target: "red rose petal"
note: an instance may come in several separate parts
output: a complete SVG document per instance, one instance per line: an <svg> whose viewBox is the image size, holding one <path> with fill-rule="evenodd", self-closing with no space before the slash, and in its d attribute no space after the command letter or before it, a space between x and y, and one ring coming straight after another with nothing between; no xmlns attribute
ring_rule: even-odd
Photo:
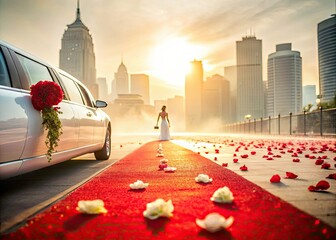
<svg viewBox="0 0 336 240"><path fill-rule="evenodd" d="M222 165L223 167L227 167L228 165L228 163L223 163Z"/></svg>
<svg viewBox="0 0 336 240"><path fill-rule="evenodd" d="M319 181L316 185L317 186L313 186L313 185L308 187L308 190L311 191L327 190L330 186L330 185L327 181L323 180Z"/></svg>
<svg viewBox="0 0 336 240"><path fill-rule="evenodd" d="M271 157L268 157L267 160L275 160Z"/></svg>
<svg viewBox="0 0 336 240"><path fill-rule="evenodd" d="M252 150L251 155L255 155L256 153L257 152L253 151Z"/></svg>
<svg viewBox="0 0 336 240"><path fill-rule="evenodd" d="M169 167L168 166L167 164L162 163L159 165L159 169L162 170L165 168Z"/></svg>
<svg viewBox="0 0 336 240"><path fill-rule="evenodd" d="M330 174L325 178L334 179L336 180L336 173L332 174Z"/></svg>
<svg viewBox="0 0 336 240"><path fill-rule="evenodd" d="M290 179L294 179L298 177L299 176L291 172L286 172L286 177Z"/></svg>
<svg viewBox="0 0 336 240"><path fill-rule="evenodd" d="M214 161L217 161L217 157L214 157Z"/></svg>
<svg viewBox="0 0 336 240"><path fill-rule="evenodd" d="M296 158L296 159L291 160L294 162L300 162L300 159Z"/></svg>
<svg viewBox="0 0 336 240"><path fill-rule="evenodd" d="M322 164L321 168L324 169L328 169L332 166L328 163L323 163L325 164Z"/></svg>
<svg viewBox="0 0 336 240"><path fill-rule="evenodd" d="M279 183L281 179L281 177L277 174L275 175L273 175L270 180L271 183Z"/></svg>
<svg viewBox="0 0 336 240"><path fill-rule="evenodd" d="M244 164L241 168L240 166L240 170L243 171L247 171L248 169Z"/></svg>
<svg viewBox="0 0 336 240"><path fill-rule="evenodd" d="M246 154L240 156L243 158L248 158L248 155Z"/></svg>
<svg viewBox="0 0 336 240"><path fill-rule="evenodd" d="M316 186L316 188L321 190L325 190L329 188L330 188L330 184L326 181L324 180L322 180L318 182Z"/></svg>
<svg viewBox="0 0 336 240"><path fill-rule="evenodd" d="M322 165L324 161L325 160L319 159L315 161L315 165Z"/></svg>
<svg viewBox="0 0 336 240"><path fill-rule="evenodd" d="M233 162L236 163L238 162L238 159L235 158L234 160L233 158Z"/></svg>

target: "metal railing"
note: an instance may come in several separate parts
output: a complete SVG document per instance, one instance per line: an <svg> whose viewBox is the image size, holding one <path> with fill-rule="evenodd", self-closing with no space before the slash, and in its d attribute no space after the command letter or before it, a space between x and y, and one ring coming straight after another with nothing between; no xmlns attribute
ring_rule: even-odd
<svg viewBox="0 0 336 240"><path fill-rule="evenodd" d="M330 109L324 109L320 108L318 111L310 112L305 112L297 114L288 113L289 115L272 117L256 119L249 119L242 122L238 122L224 125L223 130L224 132L237 133L251 134L276 135L301 135L305 136L307 135L332 136L336 137L336 108Z"/></svg>

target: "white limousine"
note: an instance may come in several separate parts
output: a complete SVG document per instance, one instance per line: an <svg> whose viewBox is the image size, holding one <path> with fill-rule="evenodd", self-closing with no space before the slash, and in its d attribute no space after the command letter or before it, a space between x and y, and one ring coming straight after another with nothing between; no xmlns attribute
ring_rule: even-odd
<svg viewBox="0 0 336 240"><path fill-rule="evenodd" d="M87 153L94 153L96 160L106 160L110 157L111 145L111 125L109 116L100 109L107 106L106 102L94 99L86 87L72 76L25 52L7 43L0 41L0 179L12 177L68 160ZM30 86L42 80L48 80L53 81L60 85L64 93L63 101L58 105L62 114L58 114L62 124L62 135L50 162L46 158L47 147L45 146L46 132L43 128L41 114L31 105Z"/></svg>

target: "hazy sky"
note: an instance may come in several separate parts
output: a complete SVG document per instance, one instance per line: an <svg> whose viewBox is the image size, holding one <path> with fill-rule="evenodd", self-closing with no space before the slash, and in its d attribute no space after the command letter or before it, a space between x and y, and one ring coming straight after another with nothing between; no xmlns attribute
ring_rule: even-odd
<svg viewBox="0 0 336 240"><path fill-rule="evenodd" d="M242 36L250 34L251 29L257 38L262 40L263 52L263 64L264 80L267 80L267 55L274 52L276 44L291 42L293 50L300 51L303 61L303 84L318 84L317 33L317 24L335 12L335 0L80 0L81 18L92 34L96 59L97 77L105 77L111 82L122 58L130 74L137 73L145 73L150 75L151 85L151 98L158 99L184 94L184 75L188 65L194 58L203 61L206 76L210 76L216 73L223 75L225 66L235 65L236 41L241 40ZM0 38L45 60L56 66L59 66L59 52L61 45L61 39L67 24L71 24L75 19L77 0L0 0ZM170 88L163 91L162 84L170 84Z"/></svg>

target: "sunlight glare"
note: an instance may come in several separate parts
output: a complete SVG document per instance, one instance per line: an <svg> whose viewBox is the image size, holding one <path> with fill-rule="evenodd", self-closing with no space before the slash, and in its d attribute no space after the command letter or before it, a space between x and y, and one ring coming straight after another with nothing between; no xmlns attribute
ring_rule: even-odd
<svg viewBox="0 0 336 240"><path fill-rule="evenodd" d="M184 86L185 77L190 67L190 62L198 58L202 57L203 49L199 46L193 45L189 43L183 38L175 38L163 42L157 46L155 48L152 54L151 61L151 66L152 70L151 74L156 77L164 81L169 84L177 86Z"/></svg>

